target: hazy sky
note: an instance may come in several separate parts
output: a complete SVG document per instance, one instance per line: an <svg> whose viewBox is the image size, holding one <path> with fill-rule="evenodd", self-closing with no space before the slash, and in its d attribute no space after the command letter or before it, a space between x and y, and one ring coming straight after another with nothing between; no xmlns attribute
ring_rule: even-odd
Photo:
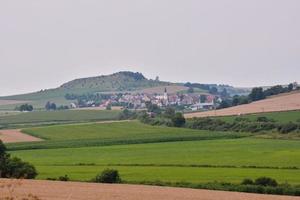
<svg viewBox="0 0 300 200"><path fill-rule="evenodd" d="M20 93L58 86L63 83L75 78L113 73L122 70L129 70L143 72L148 78L153 78L157 75L163 80L179 82L224 83L239 86L274 85L280 83L288 83L296 80L300 82L300 0L0 0L0 95Z"/></svg>

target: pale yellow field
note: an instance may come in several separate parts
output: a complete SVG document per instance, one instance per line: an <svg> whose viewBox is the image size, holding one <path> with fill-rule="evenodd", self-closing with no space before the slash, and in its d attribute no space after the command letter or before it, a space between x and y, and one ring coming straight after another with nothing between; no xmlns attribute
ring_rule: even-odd
<svg viewBox="0 0 300 200"><path fill-rule="evenodd" d="M0 179L0 185L10 184L14 186L14 191L10 194L6 187L0 187L0 199L3 199L7 196L13 196L19 198L31 194L43 200L299 200L299 197L281 196L267 195L232 192L215 191L195 189L174 188L168 187L149 186L120 184L103 184L91 183L69 182L50 181L32 180L26 180L18 181L14 180Z"/></svg>

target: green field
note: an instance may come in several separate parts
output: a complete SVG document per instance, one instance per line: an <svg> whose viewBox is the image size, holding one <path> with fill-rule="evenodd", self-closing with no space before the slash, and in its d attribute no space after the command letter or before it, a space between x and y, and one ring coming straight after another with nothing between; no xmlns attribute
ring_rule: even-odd
<svg viewBox="0 0 300 200"><path fill-rule="evenodd" d="M96 146L120 144L148 143L155 142L183 141L213 139L230 138L236 138L248 136L250 134L244 133L245 134L230 132L214 132L180 128L175 128L155 126L146 125L136 121L130 122L119 122L103 124L88 124L66 125L60 125L45 127L25 129L22 131L31 135L45 139L45 141L28 143L12 144L8 145L9 149L28 149L54 148L73 147Z"/></svg>
<svg viewBox="0 0 300 200"><path fill-rule="evenodd" d="M104 111L92 110L65 110L61 111L40 111L30 112L12 115L5 115L0 116L0 127L6 128L15 127L23 127L27 125L38 125L49 124L64 123L85 122L94 121L111 120L115 120L118 118L120 111L110 111L102 110Z"/></svg>
<svg viewBox="0 0 300 200"><path fill-rule="evenodd" d="M163 181L207 182L214 181L219 181L238 182L247 177L251 178L255 178L259 176L269 176L275 178L282 183L286 181L292 184L300 184L300 154L300 141L276 140L270 140L245 138L243 139L211 140L176 142L146 144L124 145L120 145L101 147L70 148L14 151L12 154L31 162L35 165L40 173L39 178L57 177L59 175L67 174L72 178L76 180L89 180L103 169L109 167L118 169L125 180L137 182L158 180Z"/></svg>
<svg viewBox="0 0 300 200"><path fill-rule="evenodd" d="M72 180L89 181L105 168L111 168L118 169L124 181L134 183L155 182L159 181L168 182L204 183L218 181L237 183L241 182L245 177L253 179L263 176L275 178L280 183L288 182L293 185L300 185L300 140L261 139L254 135L246 133L230 132L220 132L206 131L182 128L175 128L160 126L151 126L135 121L124 121L109 123L88 123L46 126L22 129L23 131L31 135L45 139L45 141L28 143L8 144L7 146L11 154L34 164L39 172L38 179L55 178L59 176L68 175ZM272 113L267 117L274 116L278 120L296 120L298 112ZM250 118L254 119L256 117L251 115ZM80 115L81 120L85 116Z"/></svg>
<svg viewBox="0 0 300 200"><path fill-rule="evenodd" d="M253 121L257 119L257 117L259 117L263 116L276 121L277 122L286 123L291 122L295 122L300 121L300 111L286 111L284 112L274 112L266 113L254 114L250 114L242 116L244 118L245 118L249 119ZM224 117L217 117L228 122L232 122L238 117L234 116L228 116Z"/></svg>

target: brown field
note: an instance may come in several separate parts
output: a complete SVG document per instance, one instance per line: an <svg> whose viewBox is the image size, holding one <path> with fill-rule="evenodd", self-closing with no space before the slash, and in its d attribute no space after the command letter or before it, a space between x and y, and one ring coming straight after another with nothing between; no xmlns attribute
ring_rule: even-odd
<svg viewBox="0 0 300 200"><path fill-rule="evenodd" d="M15 186L12 196L23 197L29 194L35 195L43 200L299 200L299 197L282 196L268 195L252 194L233 192L214 191L195 189L173 188L169 187L147 186L138 185L116 184L113 185L109 184L83 183L77 182L42 181L38 180L26 180L18 181L14 180L0 179L0 185L5 185L10 184ZM6 188L0 187L0 199L10 195Z"/></svg>
<svg viewBox="0 0 300 200"><path fill-rule="evenodd" d="M165 90L166 87L167 91L169 94L173 94L181 91L187 90L188 88L184 86L172 85L170 86L163 86L148 88L138 91L139 92L149 94L155 94L155 93L159 94L163 94Z"/></svg>
<svg viewBox="0 0 300 200"><path fill-rule="evenodd" d="M196 117L220 116L224 116L239 115L257 113L270 112L283 111L296 110L300 110L300 92L294 92L287 94L283 94L269 98L264 100L258 101L248 104L232 107L218 110L214 111L200 112L185 114L185 117L189 118Z"/></svg>
<svg viewBox="0 0 300 200"><path fill-rule="evenodd" d="M31 101L26 101L12 100L0 100L0 105L10 105L17 104L28 103Z"/></svg>
<svg viewBox="0 0 300 200"><path fill-rule="evenodd" d="M42 139L28 135L23 133L19 130L15 129L11 130L0 130L0 140L1 140L5 143L11 143L24 142L41 141L42 141Z"/></svg>

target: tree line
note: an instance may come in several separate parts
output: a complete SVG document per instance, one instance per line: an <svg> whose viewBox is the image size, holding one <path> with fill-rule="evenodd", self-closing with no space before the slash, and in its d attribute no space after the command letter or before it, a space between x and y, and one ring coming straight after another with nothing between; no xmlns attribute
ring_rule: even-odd
<svg viewBox="0 0 300 200"><path fill-rule="evenodd" d="M219 109L235 106L239 105L246 104L256 101L262 100L274 95L278 95L278 94L290 92L294 90L299 90L300 88L294 88L294 84L290 83L289 85L285 87L281 85L277 85L264 90L262 87L256 87L251 90L250 94L246 96L244 95L236 95L231 98L224 99L220 104L218 108Z"/></svg>

